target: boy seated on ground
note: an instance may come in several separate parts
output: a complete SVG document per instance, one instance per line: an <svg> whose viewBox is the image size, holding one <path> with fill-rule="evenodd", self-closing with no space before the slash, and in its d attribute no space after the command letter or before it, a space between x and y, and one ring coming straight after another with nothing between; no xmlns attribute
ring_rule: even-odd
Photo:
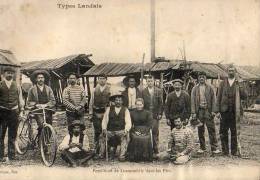
<svg viewBox="0 0 260 180"><path fill-rule="evenodd" d="M170 159L176 164L183 164L189 161L190 159L191 153L193 149L193 140L192 131L187 127L183 126L182 122L180 118L176 118L178 119L174 119L175 128L173 129L172 130L169 139L168 148L169 148L168 152L170 156Z"/></svg>
<svg viewBox="0 0 260 180"><path fill-rule="evenodd" d="M85 126L78 120L74 120L76 121L73 121L69 128L71 128L70 133L65 136L61 144L60 143L59 149L61 152L61 156L64 161L65 161L72 167L80 166L86 164L88 160L92 158L94 153L90 151L89 142L88 136L83 133L84 129L85 131Z"/></svg>

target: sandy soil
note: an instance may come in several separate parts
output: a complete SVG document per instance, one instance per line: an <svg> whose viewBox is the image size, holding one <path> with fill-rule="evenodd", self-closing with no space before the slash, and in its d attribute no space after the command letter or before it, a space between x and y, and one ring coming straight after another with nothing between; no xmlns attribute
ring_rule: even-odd
<svg viewBox="0 0 260 180"><path fill-rule="evenodd" d="M90 160L88 166L83 168L68 168L64 162L60 158L59 152L54 167L48 168L42 164L39 151L30 151L25 155L19 156L19 161L15 161L7 163L0 164L0 179L12 179L18 176L22 179L35 179L38 177L42 177L39 179L50 179L55 178L70 179L75 176L79 179L86 179L86 177L96 178L102 176L108 179L112 178L127 179L131 177L149 176L151 179L161 177L169 178L174 177L178 179L251 179L260 179L260 173L259 169L260 161L260 114L249 113L245 113L245 117L242 123L241 140L243 158L216 156L212 158L207 137L207 146L208 152L202 155L195 153L193 155L192 160L183 166L177 166L164 159L165 152L167 145L167 140L170 130L166 124L165 119L162 119L160 125L160 159L151 163L132 163L128 162L120 163L116 160L107 162L101 160L97 161ZM58 142L60 143L67 130L64 113L57 112L53 123L58 135ZM93 148L93 128L91 123L87 120L87 133L90 139L90 144ZM197 130L194 130L196 151L199 147L197 135ZM219 122L216 122L218 130L219 127ZM128 174L127 178L124 176Z"/></svg>

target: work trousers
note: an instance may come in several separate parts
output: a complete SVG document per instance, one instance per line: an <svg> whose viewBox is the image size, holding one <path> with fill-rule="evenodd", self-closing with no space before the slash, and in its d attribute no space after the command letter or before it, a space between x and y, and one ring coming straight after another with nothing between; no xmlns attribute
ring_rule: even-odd
<svg viewBox="0 0 260 180"><path fill-rule="evenodd" d="M4 156L5 145L4 142L6 131L8 128L8 155L9 159L13 159L15 156L15 142L17 134L18 122L18 116L19 112L18 109L14 110L5 110L1 109L0 112L0 158L1 160Z"/></svg>
<svg viewBox="0 0 260 180"><path fill-rule="evenodd" d="M217 149L218 145L216 135L215 123L213 118L210 112L206 109L199 109L198 115L198 119L200 120L203 125L198 127L198 134L200 143L200 147L202 150L206 150L205 137L205 125L207 126L209 137L211 147L211 151L215 151Z"/></svg>
<svg viewBox="0 0 260 180"><path fill-rule="evenodd" d="M129 135L125 134L124 130L119 130L121 131L107 131L107 141L108 141L112 138L119 138L120 140L120 153L119 157L121 158L125 158L126 150L127 152L128 140L128 136ZM100 155L102 158L106 150L106 140L105 136L100 136Z"/></svg>
<svg viewBox="0 0 260 180"><path fill-rule="evenodd" d="M225 113L221 113L221 117L222 117L220 121L220 136L222 148L222 152L227 155L229 154L229 138L228 130L230 130L231 134L231 153L232 155L236 155L237 153L237 136L236 125L236 121L235 112L223 112Z"/></svg>

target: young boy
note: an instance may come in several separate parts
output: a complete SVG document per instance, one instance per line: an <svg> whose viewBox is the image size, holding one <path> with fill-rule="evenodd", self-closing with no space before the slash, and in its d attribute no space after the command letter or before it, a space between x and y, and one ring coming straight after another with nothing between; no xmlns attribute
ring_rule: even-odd
<svg viewBox="0 0 260 180"><path fill-rule="evenodd" d="M178 118L174 119L174 123L175 127L171 132L170 136L169 141L168 147L169 149L168 153L170 154L170 159L173 160L173 163L178 164L183 164L189 161L190 157L193 147L193 138L191 130L183 125L181 120L179 116Z"/></svg>

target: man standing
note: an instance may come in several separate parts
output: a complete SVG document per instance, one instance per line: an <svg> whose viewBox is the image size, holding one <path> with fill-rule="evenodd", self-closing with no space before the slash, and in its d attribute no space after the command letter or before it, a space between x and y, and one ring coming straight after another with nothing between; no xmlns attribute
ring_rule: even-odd
<svg viewBox="0 0 260 180"><path fill-rule="evenodd" d="M83 165L92 157L93 153L88 150L90 150L89 145L89 140L87 135L82 132L85 130L85 125L81 123L82 122L78 120L74 120L70 125L71 132L69 132L69 134L65 136L62 142L59 147L59 149L61 152L61 156L63 160L67 162L70 166L74 167L78 166Z"/></svg>
<svg viewBox="0 0 260 180"><path fill-rule="evenodd" d="M26 103L27 108L31 109L32 108L41 108L43 107L54 108L56 104L55 98L53 92L51 88L45 84L48 80L50 76L48 72L44 70L37 70L32 73L31 78L32 83L33 81L34 86L30 88L28 92L27 105ZM38 115L37 114L36 119L39 129L40 131L43 121L43 115ZM48 124L52 124L52 112L46 111L46 121Z"/></svg>
<svg viewBox="0 0 260 180"><path fill-rule="evenodd" d="M190 97L188 93L183 90L182 89L183 81L179 79L175 79L172 83L173 83L174 91L168 94L168 96L166 102L165 111L165 115L167 120L167 124L171 127L171 131L175 126L174 123L174 119L176 119L176 117L180 117L181 121L186 125L190 116L191 110Z"/></svg>
<svg viewBox="0 0 260 180"><path fill-rule="evenodd" d="M102 133L101 123L106 109L109 105L109 98L111 94L110 86L107 83L107 76L103 74L98 77L98 83L93 92L91 96L89 107L89 113L90 117L93 122L95 136L94 137L95 142L97 150L98 152L98 147L97 147L100 134Z"/></svg>
<svg viewBox="0 0 260 180"><path fill-rule="evenodd" d="M158 150L159 140L159 120L160 120L162 116L163 106L163 95L162 90L154 86L154 77L150 75L150 76L147 77L147 87L143 90L144 108L144 109L149 111L152 113L153 117L152 129L153 141L153 149L155 158L156 158L159 152Z"/></svg>
<svg viewBox="0 0 260 180"><path fill-rule="evenodd" d="M143 98L142 95L141 91L138 88L139 83L140 85L140 79L133 75L128 75L123 81L123 83L126 87L125 91L122 92L123 98L123 105L129 109L130 111L134 109L135 107L135 103L137 98Z"/></svg>
<svg viewBox="0 0 260 180"><path fill-rule="evenodd" d="M198 75L198 81L199 83L195 86L193 87L191 95L191 109L192 117L193 119L198 118L202 124L202 125L198 127L198 133L200 144L200 148L199 153L203 153L206 149L205 138L204 134L205 132L205 124L206 124L208 131L212 154L216 154L221 152L218 149L218 145L216 135L215 125L214 118L216 107L216 99L214 90L212 86L207 83L206 82L206 73L201 71Z"/></svg>
<svg viewBox="0 0 260 180"><path fill-rule="evenodd" d="M111 101L114 101L115 105L111 105L111 106L107 108L102 121L102 129L103 135L101 138L101 147L99 157L101 158L105 157L102 155L104 155L106 147L106 140L107 142L112 138L119 138L120 140L120 150L119 161L125 161L125 156L127 148L128 142L128 135L129 131L131 128L131 119L129 111L126 107L123 106L123 102L121 93L119 92L114 94L110 98Z"/></svg>
<svg viewBox="0 0 260 180"><path fill-rule="evenodd" d="M78 78L76 74L74 73L70 73L68 77L68 82L69 86L64 89L62 97L63 97L63 102L66 107L66 111L68 127L68 130L71 131L69 128L71 124L74 120L80 120L83 125L84 123L84 116L86 100L86 95L84 89L78 85L77 84L77 80Z"/></svg>
<svg viewBox="0 0 260 180"><path fill-rule="evenodd" d="M15 158L15 141L17 133L18 120L19 112L23 111L24 107L24 101L23 101L21 88L17 86L17 82L13 81L15 70L11 67L5 67L4 70L3 79L0 83L0 162L4 162L5 161L4 156L4 152L5 148L4 141L7 128L8 128L8 156L9 160L14 160Z"/></svg>
<svg viewBox="0 0 260 180"><path fill-rule="evenodd" d="M237 76L236 72L236 68L231 64L228 68L228 78L221 82L219 86L217 98L217 112L221 113L220 128L220 136L222 148L223 155L229 155L228 129L231 133L231 154L235 156L241 156L240 137L240 119L243 114L243 109L241 101L247 98L247 93L244 88L241 80Z"/></svg>
<svg viewBox="0 0 260 180"><path fill-rule="evenodd" d="M168 152L170 156L170 159L176 164L183 164L189 161L190 159L193 148L193 138L192 131L188 128L183 127L183 125L181 119L178 117L174 120L175 127L176 128L172 129L169 139L168 146Z"/></svg>

